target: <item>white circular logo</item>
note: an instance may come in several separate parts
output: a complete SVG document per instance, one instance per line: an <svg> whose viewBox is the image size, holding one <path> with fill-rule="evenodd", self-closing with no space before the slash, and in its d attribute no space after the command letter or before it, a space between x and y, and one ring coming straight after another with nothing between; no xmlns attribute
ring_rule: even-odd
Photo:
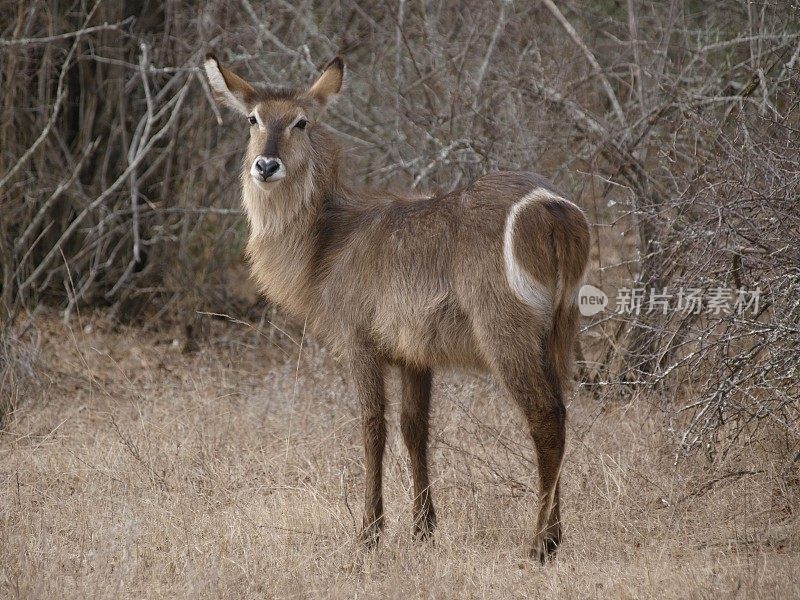
<svg viewBox="0 0 800 600"><path fill-rule="evenodd" d="M578 305L580 313L584 316L592 316L604 310L608 303L608 296L600 289L589 284L585 284L580 288L578 296Z"/></svg>

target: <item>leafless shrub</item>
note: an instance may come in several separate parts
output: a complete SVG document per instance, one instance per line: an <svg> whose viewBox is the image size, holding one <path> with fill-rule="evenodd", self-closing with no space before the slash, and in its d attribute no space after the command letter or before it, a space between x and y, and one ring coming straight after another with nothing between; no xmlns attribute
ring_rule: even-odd
<svg viewBox="0 0 800 600"><path fill-rule="evenodd" d="M800 230L800 174L796 165L800 150L793 120L800 100L795 94L783 113L743 115L714 141L720 150L710 156L701 173L681 183L686 192L676 199L668 227L664 227L663 251L669 258L665 280L674 288L700 287L708 300L731 293L724 311L705 304L698 315L665 315L653 321L655 344L658 350L656 378L671 376L676 384L691 379L692 397L679 409L691 416L680 438L683 451L702 447L713 459L738 451L742 443L758 440L760 430L768 430L781 438L787 457L797 453L800 410L797 379L800 337L800 248L792 241ZM734 309L738 290L759 291L759 304ZM696 127L709 127L707 120L699 118Z"/></svg>
<svg viewBox="0 0 800 600"><path fill-rule="evenodd" d="M2 178L4 220L0 228L5 318L10 321L21 309L55 301L69 316L79 304L107 304L125 319L147 300L163 309L182 295L189 282L180 273L188 273L210 293L224 298L223 280L213 275L236 257L237 234L233 218L235 170L221 186L206 185L219 176L205 168L214 139L213 112L200 92L195 65L203 49L201 44L187 52L182 39L166 31L187 28L186 15L173 14L161 7L145 5L132 13L132 3L95 4L85 14L69 12L50 16L39 1L2 7L5 14L13 14L0 46L3 62Z"/></svg>

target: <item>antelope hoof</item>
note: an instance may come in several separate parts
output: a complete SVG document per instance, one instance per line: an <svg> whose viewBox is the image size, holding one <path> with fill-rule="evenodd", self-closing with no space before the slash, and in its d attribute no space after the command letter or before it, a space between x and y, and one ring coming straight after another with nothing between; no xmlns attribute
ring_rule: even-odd
<svg viewBox="0 0 800 600"><path fill-rule="evenodd" d="M414 539L424 541L432 538L434 530L436 526L436 518L435 513L432 508L431 509L415 517L413 528L413 533Z"/></svg>
<svg viewBox="0 0 800 600"><path fill-rule="evenodd" d="M376 523L372 523L364 526L359 535L359 542L366 550L371 551L376 548L380 539L381 531L381 527Z"/></svg>
<svg viewBox="0 0 800 600"><path fill-rule="evenodd" d="M543 565L552 560L555 559L559 541L555 538L551 536L544 536L535 543L529 554L532 559L536 560Z"/></svg>

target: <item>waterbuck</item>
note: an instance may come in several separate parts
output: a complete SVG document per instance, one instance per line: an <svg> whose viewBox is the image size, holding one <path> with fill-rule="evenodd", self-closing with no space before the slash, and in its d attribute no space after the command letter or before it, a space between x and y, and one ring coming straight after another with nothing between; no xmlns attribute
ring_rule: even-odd
<svg viewBox="0 0 800 600"><path fill-rule="evenodd" d="M253 86L208 55L204 67L217 99L249 121L249 140L242 173L243 203L251 228L247 249L255 281L266 296L290 314L348 363L362 411L366 484L363 541L374 546L383 527L382 464L386 435L384 373L388 365L399 367L402 383L401 431L411 459L414 491L413 512L415 536L427 538L437 522L429 482L427 454L432 371L451 366L492 372L523 411L537 452L540 483L538 518L531 555L542 561L555 552L560 540L559 481L564 452L566 411L562 396L569 380L578 319L576 297L587 263L590 239L588 224L581 210L536 174L524 172L493 172L449 194L432 197L396 195L385 190L355 188L339 168L344 158L332 134L321 125L324 108L339 94L345 73L343 60L336 56L308 89L293 89Z"/></svg>

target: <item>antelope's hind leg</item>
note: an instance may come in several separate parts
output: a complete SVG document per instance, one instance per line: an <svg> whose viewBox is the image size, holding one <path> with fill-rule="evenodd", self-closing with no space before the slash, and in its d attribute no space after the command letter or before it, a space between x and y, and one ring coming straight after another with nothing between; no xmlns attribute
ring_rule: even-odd
<svg viewBox="0 0 800 600"><path fill-rule="evenodd" d="M554 555L561 540L560 498L559 484L566 437L566 409L564 405L560 386L547 371L544 365L541 345L537 339L518 336L514 339L498 340L490 346L494 356L494 371L511 397L521 408L533 440L538 461L539 479L538 517L530 556L543 563Z"/></svg>
<svg viewBox="0 0 800 600"><path fill-rule="evenodd" d="M539 476L539 507L533 545L530 552L531 556L543 563L549 558L554 556L561 541L560 497L559 483L566 438L566 410L560 393L554 393L540 369L532 368L521 372L507 371L502 376L505 386L517 404L522 408L537 453Z"/></svg>
<svg viewBox="0 0 800 600"><path fill-rule="evenodd" d="M432 535L436 522L436 518L431 495L428 468L428 449L430 402L432 377L430 370L419 370L405 365L401 369L402 391L401 426L402 435L410 456L413 482L413 517L414 521L413 530L415 538L426 539Z"/></svg>

